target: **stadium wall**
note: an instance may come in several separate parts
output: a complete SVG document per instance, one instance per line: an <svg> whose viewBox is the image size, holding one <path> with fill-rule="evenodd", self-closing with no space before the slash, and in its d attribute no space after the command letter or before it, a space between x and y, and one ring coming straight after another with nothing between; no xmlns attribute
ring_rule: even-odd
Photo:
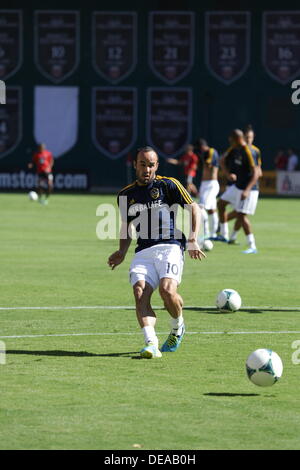
<svg viewBox="0 0 300 470"><path fill-rule="evenodd" d="M33 176L28 176L26 167L39 137L48 129L51 135L49 149L56 152L55 171L58 189L94 190L123 187L133 176L131 158L136 149L146 143L154 144L161 152L160 173L181 178L181 171L165 162L168 152L179 154L186 142L190 142L201 136L221 152L227 148L227 136L231 129L251 123L256 131L256 145L262 149L264 171L272 171L277 147L299 147L300 107L291 102L291 78L276 77L271 67L263 63L264 32L263 27L264 12L283 9L279 2L266 2L262 5L253 7L253 2L222 1L128 1L124 9L124 2L113 0L102 6L96 1L82 2L74 0L71 7L79 26L75 33L73 47L77 48L66 72L59 76L59 56L50 73L48 67L51 61L42 46L47 38L37 27L43 25L43 12L71 10L68 2L44 1L41 8L39 1L20 2L3 0L0 8L21 11L19 54L12 72L2 78L0 61L0 79L4 79L7 89L8 105L0 104L0 189L26 189ZM205 29L208 19L206 13L220 11L248 12L249 27L240 42L238 71L232 79L214 68L205 58L205 47L207 52L214 38ZM187 51L181 72L177 76L172 68L160 70L160 59L155 57L155 34L150 34L150 12L170 12L170 10L193 14L183 21L190 21L193 47L191 54ZM102 23L101 15L95 21L95 12L125 12L134 12L132 22L136 21L136 39L124 36L127 49L127 63L118 78L112 68L107 75L108 57L96 59L97 41L93 41L93 28ZM176 132L180 116L184 116L178 132L181 136L173 149L166 140ZM115 94L120 118L115 128L109 124L111 110L113 115ZM165 128L164 115L170 118L172 111L172 99L177 105L173 127ZM300 78L300 53L295 59L293 79ZM269 174L262 186L268 192L275 181ZM285 10L298 10L297 2L287 1L284 6ZM153 32L156 21L159 28L160 16L152 17ZM172 50L168 50L171 57L165 59L167 64L172 63ZM170 35L175 33L169 21ZM103 118L103 109L108 111L108 116ZM184 47L185 37L179 37ZM109 138L110 128L114 138ZM154 109L157 100L159 109ZM246 43L249 38L249 49Z"/></svg>

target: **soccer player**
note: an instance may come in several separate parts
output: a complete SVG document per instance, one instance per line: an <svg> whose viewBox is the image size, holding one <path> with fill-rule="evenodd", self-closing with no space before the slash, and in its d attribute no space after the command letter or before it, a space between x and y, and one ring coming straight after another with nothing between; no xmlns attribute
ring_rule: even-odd
<svg viewBox="0 0 300 470"><path fill-rule="evenodd" d="M220 165L226 177L235 183L227 189L218 201L218 205L220 221L221 235L226 242L229 235L226 207L230 202L237 214L237 218L244 230L248 242L249 248L243 252L246 254L252 254L257 253L254 235L248 217L249 214L254 215L258 199L258 187L257 182L260 175L261 171L258 161L258 153L246 143L243 132L236 128L230 135L231 151L225 154L220 160ZM230 173L227 168L232 168L232 162L235 168L234 172ZM227 160L231 163L228 165Z"/></svg>
<svg viewBox="0 0 300 470"><path fill-rule="evenodd" d="M245 140L248 146L256 152L256 158L259 166L261 170L261 166L262 162L261 159L261 153L260 149L253 144L255 136L255 134L253 129L251 125L249 125L244 129L244 134ZM241 224L241 220L237 219L237 214L238 213L234 210L227 215L227 220L228 222L233 219L236 219L233 230L230 237L228 242L229 244L238 245L237 240L238 231L239 231L242 225ZM260 178L262 175L262 171L260 171Z"/></svg>
<svg viewBox="0 0 300 470"><path fill-rule="evenodd" d="M122 222L120 233L119 249L108 258L108 265L113 269L124 260L132 239L132 224L136 228L137 236L137 245L134 258L131 263L129 273L135 299L137 319L143 332L146 346L141 350L141 358L158 358L162 356L161 352L173 352L177 350L182 340L185 330L184 321L182 313L183 301L177 290L182 274L186 241L184 234L177 229L175 223L176 209L179 205L189 211L191 224L187 247L190 257L195 260L200 260L206 256L200 249L197 240L200 222L200 213L198 204L192 200L185 188L175 178L163 177L156 174L159 164L157 153L149 146L139 149L134 161L134 167L136 171L136 181L122 189L118 195L118 201ZM156 315L151 305L151 297L153 292L157 287L165 306L171 317L171 332L159 351L158 339L155 331Z"/></svg>
<svg viewBox="0 0 300 470"><path fill-rule="evenodd" d="M203 139L199 139L199 155L202 162L203 169L202 174L202 179L199 190L199 205L202 211L204 230L204 239L209 238L215 240L217 237L218 222L219 224L217 209L217 198L220 188L218 181L219 159L219 153L213 148L208 146L207 142Z"/></svg>
<svg viewBox="0 0 300 470"><path fill-rule="evenodd" d="M194 146L190 144L186 148L185 153L178 159L172 158L168 158L166 162L176 165L182 165L183 167L185 178L185 186L189 193L195 196L197 195L197 190L194 184L193 180L196 175L198 164L198 157L194 151Z"/></svg>
<svg viewBox="0 0 300 470"><path fill-rule="evenodd" d="M28 164L28 168L31 168L35 165L38 178L38 188L39 202L43 204L48 204L48 199L53 189L53 177L52 170L54 163L53 156L51 152L47 150L45 145L46 144L42 143L38 145L37 151L33 155L32 162ZM43 199L43 195L45 196Z"/></svg>

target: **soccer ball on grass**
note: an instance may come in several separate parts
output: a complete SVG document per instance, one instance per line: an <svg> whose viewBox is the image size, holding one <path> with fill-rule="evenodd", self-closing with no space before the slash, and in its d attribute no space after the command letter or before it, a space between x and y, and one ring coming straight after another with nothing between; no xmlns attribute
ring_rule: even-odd
<svg viewBox="0 0 300 470"><path fill-rule="evenodd" d="M281 359L277 353L269 349L257 349L248 356L246 363L246 372L249 379L253 384L264 387L271 386L277 382L282 375L283 369L283 365Z"/></svg>
<svg viewBox="0 0 300 470"><path fill-rule="evenodd" d="M216 300L216 305L219 310L225 312L233 312L239 310L241 306L242 302L241 298L237 291L227 288L229 289L224 289L218 293Z"/></svg>
<svg viewBox="0 0 300 470"><path fill-rule="evenodd" d="M30 191L28 194L29 200L33 201L37 201L38 199L38 194L34 191Z"/></svg>

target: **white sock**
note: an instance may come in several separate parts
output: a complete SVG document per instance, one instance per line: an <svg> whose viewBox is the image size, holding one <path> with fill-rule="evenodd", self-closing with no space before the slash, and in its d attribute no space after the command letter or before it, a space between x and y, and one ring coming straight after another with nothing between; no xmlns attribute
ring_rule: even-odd
<svg viewBox="0 0 300 470"><path fill-rule="evenodd" d="M254 234L249 234L248 236L247 234L247 239L249 246L249 248L254 249L256 249L255 239Z"/></svg>
<svg viewBox="0 0 300 470"><path fill-rule="evenodd" d="M209 215L210 227L210 236L214 238L217 236L217 232L219 221L218 214L216 211Z"/></svg>
<svg viewBox="0 0 300 470"><path fill-rule="evenodd" d="M202 216L203 226L204 235L204 239L209 237L209 224L207 211L202 207L200 207Z"/></svg>
<svg viewBox="0 0 300 470"><path fill-rule="evenodd" d="M182 314L179 317L175 318L171 318L171 323L172 333L178 336L180 336L182 332L182 328L184 323L184 320Z"/></svg>
<svg viewBox="0 0 300 470"><path fill-rule="evenodd" d="M237 239L238 231L233 230L231 235L230 238L231 241L235 241Z"/></svg>
<svg viewBox="0 0 300 470"><path fill-rule="evenodd" d="M154 327L150 326L146 326L142 328L145 340L145 344L148 345L149 343L153 343L157 348L158 346L158 339L156 335Z"/></svg>
<svg viewBox="0 0 300 470"><path fill-rule="evenodd" d="M228 223L226 222L224 223L220 223L220 231L222 236L227 239L229 238L229 232Z"/></svg>

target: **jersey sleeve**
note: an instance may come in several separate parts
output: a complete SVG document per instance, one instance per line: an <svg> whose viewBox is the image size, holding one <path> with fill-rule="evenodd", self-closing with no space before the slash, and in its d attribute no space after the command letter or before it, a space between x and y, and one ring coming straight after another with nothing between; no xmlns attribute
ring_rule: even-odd
<svg viewBox="0 0 300 470"><path fill-rule="evenodd" d="M122 222L129 223L130 221L128 215L129 201L128 194L127 196L126 192L120 191L117 197L117 202L119 209Z"/></svg>
<svg viewBox="0 0 300 470"><path fill-rule="evenodd" d="M249 165L253 168L258 165L257 158L257 153L253 148L252 150L249 146L245 146L245 150L244 148L248 161Z"/></svg>
<svg viewBox="0 0 300 470"><path fill-rule="evenodd" d="M262 163L261 152L259 148L255 146L253 146L256 152L257 165L258 164L260 166L262 166Z"/></svg>
<svg viewBox="0 0 300 470"><path fill-rule="evenodd" d="M212 154L212 159L211 163L213 167L219 168L219 155L217 151L217 150L214 149L213 156Z"/></svg>
<svg viewBox="0 0 300 470"><path fill-rule="evenodd" d="M168 188L168 192L171 200L170 202L173 204L177 203L178 204L182 207L187 204L191 204L194 202L187 191L183 186L177 179L173 178L166 178L166 180Z"/></svg>

